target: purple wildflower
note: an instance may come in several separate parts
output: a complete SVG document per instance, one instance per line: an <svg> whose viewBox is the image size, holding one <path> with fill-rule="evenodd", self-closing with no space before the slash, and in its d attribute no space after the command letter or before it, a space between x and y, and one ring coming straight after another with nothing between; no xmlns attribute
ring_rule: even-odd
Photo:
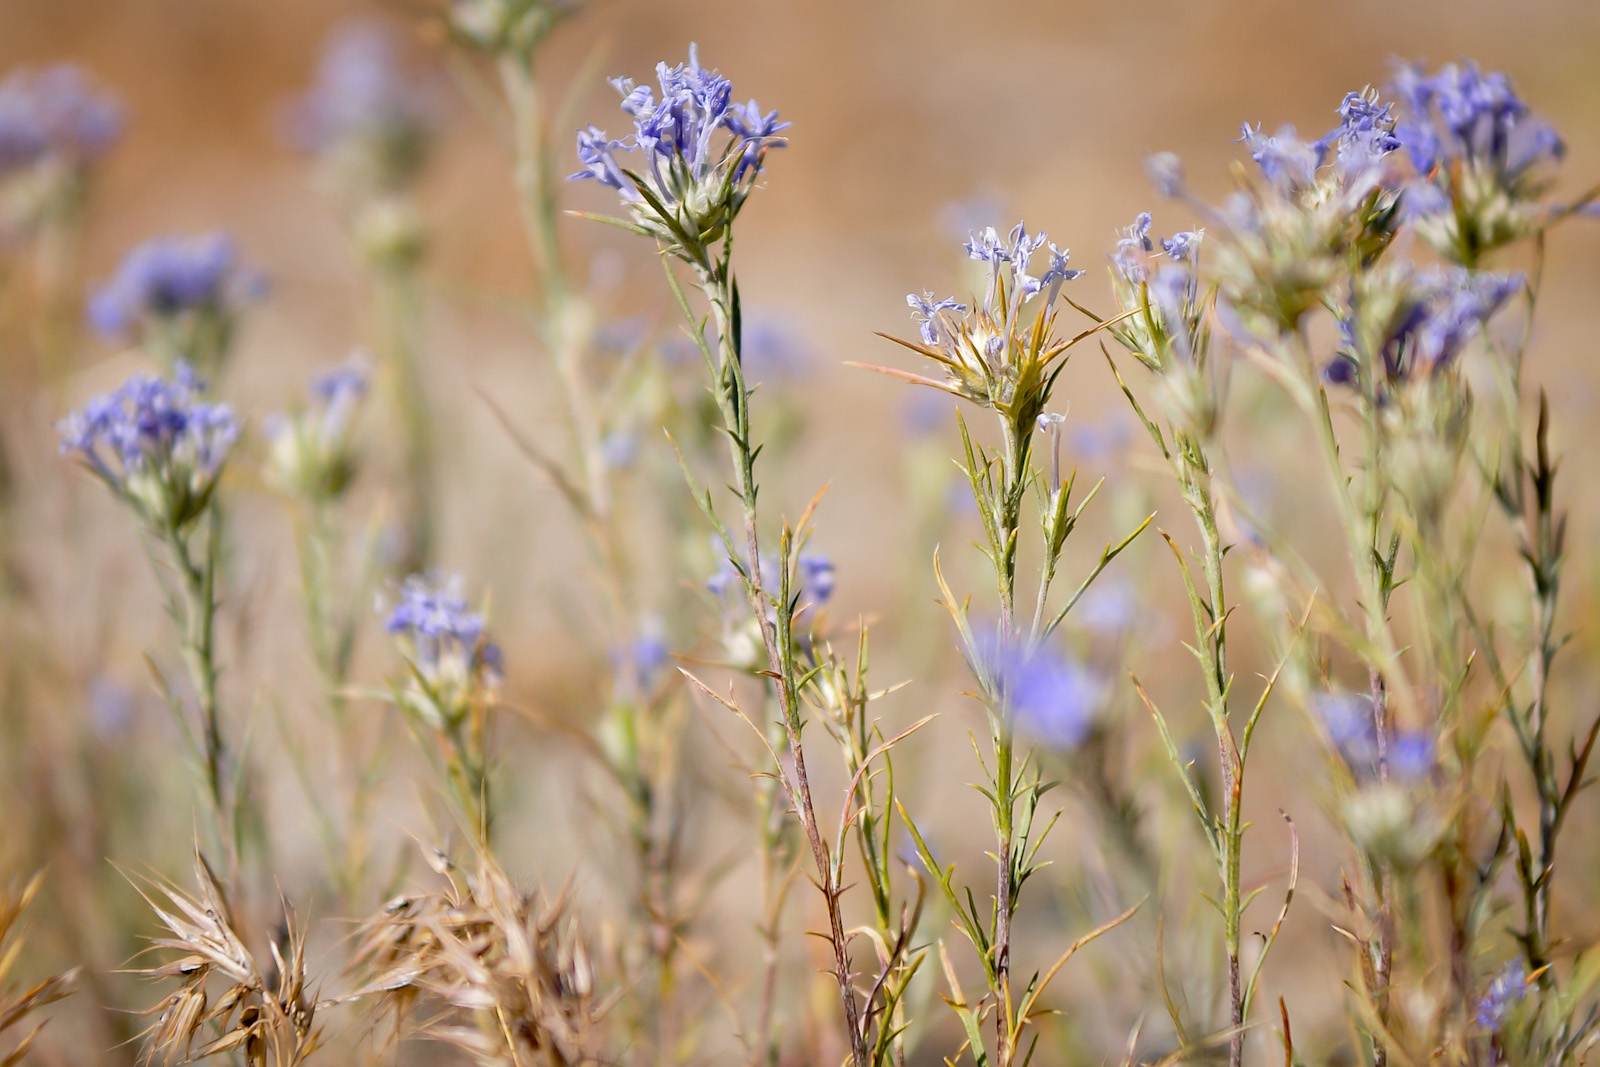
<svg viewBox="0 0 1600 1067"><path fill-rule="evenodd" d="M114 277L91 296L88 317L97 331L109 337L121 337L135 331L144 320L171 318L190 312L226 314L261 290L261 277L238 261L233 243L220 232L192 238L166 237L147 240L127 254Z"/></svg>
<svg viewBox="0 0 1600 1067"><path fill-rule="evenodd" d="M1204 236L1204 230L1198 231L1183 231L1175 234L1170 238L1163 238L1160 242L1163 251L1171 260L1191 263Z"/></svg>
<svg viewBox="0 0 1600 1067"><path fill-rule="evenodd" d="M645 159L638 170L651 195L672 214L690 213L691 232L717 231L717 223L726 223L722 213L735 214L760 170L766 150L785 146L782 132L792 124L780 120L777 111L763 111L754 99L742 105L732 104L729 80L699 65L696 46L691 45L687 63L674 66L659 62L656 69L660 97L648 85L636 85L628 78L610 79L622 98L621 109L633 121L633 133L625 139L612 139L592 125L578 134L578 155L584 169L569 176L573 180L593 179L616 190L641 213L644 197L618 161L617 152L639 150ZM640 223L662 226L666 221L647 214ZM670 227L661 234L677 239ZM716 144L719 134L728 135L721 145Z"/></svg>
<svg viewBox="0 0 1600 1067"><path fill-rule="evenodd" d="M1514 179L1534 164L1560 161L1566 147L1550 126L1532 115L1503 72L1484 73L1475 63L1446 64L1430 77L1415 65L1403 64L1396 69L1392 90L1402 103L1405 114L1394 130L1420 173L1428 174L1440 163L1457 159L1485 163L1505 179Z"/></svg>
<svg viewBox="0 0 1600 1067"><path fill-rule="evenodd" d="M1498 974L1491 980L1485 992L1477 1003L1476 1021L1481 1028L1492 1032L1498 1032L1505 1022L1513 1006L1526 996L1528 989L1526 972L1521 959L1514 959Z"/></svg>
<svg viewBox="0 0 1600 1067"><path fill-rule="evenodd" d="M404 70L400 45L396 35L386 24L373 20L359 20L337 27L327 39L312 87L295 104L292 118L294 138L303 150L320 154L357 141L410 144L423 138L431 116L428 96Z"/></svg>
<svg viewBox="0 0 1600 1067"><path fill-rule="evenodd" d="M19 70L0 81L0 175L50 159L59 160L73 167L84 167L96 161L118 140L123 128L122 109L115 99L96 90L82 70L62 63L39 71Z"/></svg>
<svg viewBox="0 0 1600 1067"><path fill-rule="evenodd" d="M74 412L58 424L61 452L75 456L119 495L131 501L145 518L163 528L180 529L200 514L241 430L229 407L201 401L203 387L187 365L180 365L172 380L137 373L115 391L94 397L81 411Z"/></svg>
<svg viewBox="0 0 1600 1067"><path fill-rule="evenodd" d="M1259 124L1252 126L1245 122L1239 140L1247 146L1267 181L1281 192L1286 194L1313 183L1317 169L1322 163L1325 148L1320 143L1308 144L1299 140L1292 125L1283 127L1273 136L1262 135Z"/></svg>
<svg viewBox="0 0 1600 1067"><path fill-rule="evenodd" d="M400 587L400 601L390 609L385 620L385 632L401 638L408 644L414 666L430 683L439 680L444 672L465 673L469 667L487 665L479 651L485 628L483 617L469 610L467 602L460 594L461 580L459 576L444 577L438 574L409 576Z"/></svg>
<svg viewBox="0 0 1600 1067"><path fill-rule="evenodd" d="M1395 123L1390 104L1378 104L1375 91L1348 92L1337 111L1341 123L1313 146L1320 159L1331 149L1338 164L1347 176L1354 177L1365 173L1380 164L1384 157L1402 146L1394 131Z"/></svg>
<svg viewBox="0 0 1600 1067"><path fill-rule="evenodd" d="M1149 233L1153 218L1149 212L1140 212L1133 224L1122 231L1112 258L1113 265L1122 278L1132 285L1138 285L1148 281L1149 273L1146 263L1147 255L1154 249Z"/></svg>
<svg viewBox="0 0 1600 1067"><path fill-rule="evenodd" d="M795 380L804 377L814 365L813 353L796 324L775 313L752 309L744 315L740 343L740 358L747 377L755 381Z"/></svg>
<svg viewBox="0 0 1600 1067"><path fill-rule="evenodd" d="M918 323L924 343L931 346L939 344L942 336L939 321L941 313L948 311L960 316L966 313L967 307L952 297L933 302L933 292L925 292L920 296L908 293L907 303L913 310L913 318Z"/></svg>
<svg viewBox="0 0 1600 1067"><path fill-rule="evenodd" d="M1104 690L1099 680L1083 667L1047 646L1029 647L1019 641L992 632L980 640L975 666L997 704L1010 716L1019 729L1055 748L1068 751L1080 747L1091 732Z"/></svg>
<svg viewBox="0 0 1600 1067"><path fill-rule="evenodd" d="M804 598L816 605L825 604L830 598L835 588L836 578L836 568L832 560L825 556L813 553L802 553L796 560Z"/></svg>

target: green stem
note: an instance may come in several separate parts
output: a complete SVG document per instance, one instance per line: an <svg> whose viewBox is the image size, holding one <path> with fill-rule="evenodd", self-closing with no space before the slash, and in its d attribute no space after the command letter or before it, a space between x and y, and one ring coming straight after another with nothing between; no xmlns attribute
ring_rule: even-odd
<svg viewBox="0 0 1600 1067"><path fill-rule="evenodd" d="M375 268L372 279L379 353L386 369L395 412L400 421L404 468L407 484L403 516L409 544L399 566L405 574L425 569L433 559L436 532L434 526L435 466L433 429L421 369L420 291L414 265L392 265Z"/></svg>
<svg viewBox="0 0 1600 1067"><path fill-rule="evenodd" d="M166 539L179 572L182 601L182 651L185 668L196 694L201 730L201 768L206 800L213 814L219 842L227 854L231 871L237 864L239 847L237 832L226 790L226 752L218 699L219 669L216 662L215 629L217 603L216 580L219 562L222 519L219 506L213 503L201 521L205 526L205 552L197 563L192 550L192 532L170 531Z"/></svg>
<svg viewBox="0 0 1600 1067"><path fill-rule="evenodd" d="M801 739L802 717L796 689L790 614L787 603L774 603L762 583L755 468L756 449L752 444L748 390L742 374L736 288L731 268L731 237L724 240L719 261L696 266L716 324L719 346L719 374L714 384L735 471L733 489L741 504L748 562L746 590L765 645L770 677L776 689L794 768L795 810L810 845L829 916L829 938L834 954L834 976L838 985L855 1067L869 1067L869 1058L854 984L842 914L841 887L837 884L827 846L816 817ZM788 578L781 575L780 601L787 598ZM768 612L769 603L775 610L776 620Z"/></svg>

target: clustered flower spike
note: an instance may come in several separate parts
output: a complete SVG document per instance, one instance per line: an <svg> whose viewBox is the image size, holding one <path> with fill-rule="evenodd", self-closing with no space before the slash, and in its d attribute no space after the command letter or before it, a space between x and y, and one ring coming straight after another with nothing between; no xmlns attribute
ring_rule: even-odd
<svg viewBox="0 0 1600 1067"><path fill-rule="evenodd" d="M0 176L47 161L57 161L77 170L94 162L115 144L123 129L123 110L114 98L98 91L80 69L63 63L39 71L19 70L0 81Z"/></svg>
<svg viewBox="0 0 1600 1067"><path fill-rule="evenodd" d="M425 691L409 693L409 705L430 720L449 722L461 718L484 686L497 683L503 667L499 647L486 641L483 615L471 611L461 592L461 576L412 575L401 584L399 601L388 610L384 631L397 637L408 660L427 687Z"/></svg>
<svg viewBox="0 0 1600 1067"><path fill-rule="evenodd" d="M402 49L393 31L380 21L360 20L336 28L325 45L313 86L294 104L290 116L292 135L301 149L328 160L343 191L356 194L371 189L381 191L403 186L417 175L424 161L433 117L431 96L404 69Z"/></svg>
<svg viewBox="0 0 1600 1067"><path fill-rule="evenodd" d="M639 229L661 240L692 261L703 257L704 249L721 238L754 186L767 150L785 145L781 132L791 124L779 120L777 111L763 112L754 100L742 105L732 103L732 87L726 78L699 65L696 48L691 44L688 63L673 66L660 62L656 70L660 93L622 77L610 79L622 97L621 108L633 122L634 132L624 139L613 139L593 124L577 134L577 154L583 169L570 176L572 180L592 179L619 192ZM644 157L634 170L625 170L616 153L637 151Z"/></svg>
<svg viewBox="0 0 1600 1067"><path fill-rule="evenodd" d="M368 388L368 371L360 357L322 372L313 378L309 388L310 407L274 419L268 428L272 445L267 469L270 479L286 491L314 502L335 499L346 489L356 473L356 456L352 441L354 418Z"/></svg>
<svg viewBox="0 0 1600 1067"><path fill-rule="evenodd" d="M1085 273L1069 267L1070 251L1047 243L1045 233L1029 234L1020 221L1003 239L993 227L971 232L963 247L970 259L989 265L983 300L971 309L953 298L935 301L931 292L906 296L922 342L907 345L941 365L946 375L944 381L892 371L919 384L930 385L991 408L1025 432L1044 408L1056 360L1068 346L1052 334L1054 306L1063 284ZM1039 277L1028 274L1031 259L1048 246L1048 265Z"/></svg>
<svg viewBox="0 0 1600 1067"><path fill-rule="evenodd" d="M1394 131L1395 125L1391 103L1380 104L1375 90L1369 88L1360 92L1348 92L1338 110L1340 124L1316 144L1324 159L1330 149L1336 163L1347 176L1360 175L1381 164L1386 156L1401 147L1402 143Z"/></svg>
<svg viewBox="0 0 1600 1067"><path fill-rule="evenodd" d="M196 237L162 237L143 242L126 255L114 277L95 292L89 301L88 316L95 329L109 338L143 336L151 327L168 334L180 319L195 317L208 319L222 328L241 305L259 294L265 285L259 274L239 261L233 243L225 234L213 233Z"/></svg>
<svg viewBox="0 0 1600 1067"><path fill-rule="evenodd" d="M1326 289L1335 283L1350 263L1371 263L1388 245L1400 223L1400 172L1392 158L1402 141L1392 107L1369 88L1346 94L1337 109L1338 125L1320 139L1305 142L1288 125L1268 136L1259 124L1244 123L1240 137L1259 169L1261 181L1248 181L1215 209L1200 202L1183 189L1181 167L1170 155L1154 158L1148 166L1162 191L1175 193L1200 210L1214 228L1216 249L1211 255L1219 296L1218 311L1228 317L1230 331L1249 343L1295 332L1304 314L1318 306ZM1192 248L1179 237L1163 251L1179 260Z"/></svg>
<svg viewBox="0 0 1600 1067"><path fill-rule="evenodd" d="M187 365L180 365L172 379L137 373L116 390L96 397L58 424L63 454L72 454L134 508L141 518L163 533L179 533L199 517L210 500L221 471L241 430L229 407L202 401L203 385Z"/></svg>
<svg viewBox="0 0 1600 1067"><path fill-rule="evenodd" d="M1566 148L1550 125L1532 116L1526 104L1517 96L1507 75L1497 72L1485 73L1473 62L1446 65L1431 76L1410 63L1397 66L1392 90L1404 105L1405 117L1396 131L1419 173L1426 174L1438 165L1460 160L1484 163L1509 176L1541 161L1560 161Z"/></svg>
<svg viewBox="0 0 1600 1067"><path fill-rule="evenodd" d="M1387 384L1436 373L1453 365L1461 349L1513 295L1525 286L1524 276L1477 272L1455 267L1417 272L1407 265L1371 272L1353 281L1351 297L1339 323L1344 348L1325 370L1325 377L1334 384L1356 385L1363 367L1368 368L1369 382Z"/></svg>
<svg viewBox="0 0 1600 1067"><path fill-rule="evenodd" d="M1110 256L1112 285L1121 311L1135 313L1110 328L1110 333L1152 370L1171 369L1172 363L1193 364L1200 344L1199 336L1201 309L1197 265L1204 231L1183 231L1159 240L1160 254L1156 254L1157 240L1151 237L1153 218L1149 212L1140 212L1131 225L1119 231L1118 242Z"/></svg>
<svg viewBox="0 0 1600 1067"><path fill-rule="evenodd" d="M1419 233L1436 251L1457 262L1474 266L1483 254L1531 232L1547 212L1537 201L1547 187L1549 171L1565 157L1565 144L1551 126L1531 114L1503 72L1484 73L1475 63L1447 64L1431 76L1412 64L1398 65L1391 90L1400 102L1402 115L1394 131L1410 156L1417 178L1405 191L1406 216L1419 221Z"/></svg>

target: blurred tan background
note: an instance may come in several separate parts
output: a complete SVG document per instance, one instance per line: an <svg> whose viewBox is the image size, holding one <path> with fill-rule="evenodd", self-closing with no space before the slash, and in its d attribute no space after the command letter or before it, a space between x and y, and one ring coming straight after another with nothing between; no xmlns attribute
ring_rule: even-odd
<svg viewBox="0 0 1600 1067"><path fill-rule="evenodd" d="M1563 191L1573 195L1600 177L1600 4L1591 0L1292 3L1209 0L1071 3L791 0L599 2L557 34L543 77L565 87L598 55L598 71L646 79L656 59L678 60L695 40L703 62L795 124L741 222L740 273L746 304L780 311L803 327L815 364L794 388L809 425L792 465L776 476L770 504L794 515L820 483L831 482L817 545L839 561L838 612L879 614L892 636L916 633L903 608L933 612L931 569L912 529L905 474L904 386L839 365L846 360L908 364L872 331L910 333L903 295L912 290L962 291L961 261L941 216L949 203L982 195L1005 205L991 222L1043 228L1091 272L1074 294L1094 306L1107 303L1103 251L1137 210L1154 209L1162 233L1196 222L1151 196L1140 163L1149 150L1177 151L1202 197L1221 195L1241 120L1322 134L1345 90L1385 82L1393 56L1438 63L1464 56L1509 73L1524 98L1568 140ZM105 277L126 248L154 232L226 229L273 282L272 294L249 315L226 391L254 419L281 406L314 367L337 360L362 337L358 275L332 208L282 134L282 103L310 82L323 33L349 16L379 14L412 28L418 8L317 0L0 0L0 70L64 59L82 64L126 102L128 131L107 166L88 233L87 276ZM571 523L473 395L483 388L541 435L559 411L529 334L493 297L523 293L530 278L502 146L435 60L443 129L423 195L432 233L427 371L447 426L443 562L467 573L472 590L493 584L496 626L508 636L512 693L530 698L582 685L568 661ZM1548 280L1529 375L1549 385L1574 518L1575 602L1593 601L1600 486L1582 455L1600 408L1600 219L1569 225L1550 241ZM673 326L653 260L638 242L571 220L569 253L625 267L619 310ZM959 709L960 667L948 633L924 622L935 648L886 652L883 682L943 662L884 713L899 722L930 708ZM1115 398L1098 355L1077 360L1062 382L1075 420L1098 421ZM1323 925L1308 906L1290 930L1282 980L1293 990L1297 951L1337 968ZM1137 669L1175 693L1192 665L1176 641L1152 633ZM1271 816L1287 789L1268 782L1252 801L1263 823L1252 868L1264 877L1282 874ZM1147 544L1127 561L1141 584L1177 592L1169 561ZM246 669L259 672L300 654L296 632L261 627L267 646ZM581 809L538 764L517 788L570 815ZM261 575L290 566L288 538L261 519ZM622 125L609 88L597 80L580 114L614 130ZM130 535L115 567L134 602L149 591ZM539 825L543 855L572 856L574 819ZM70 399L116 380L127 366L89 361ZM130 625L116 643L121 670L132 676L149 632ZM955 767L966 755L960 711L937 735ZM930 805L977 802L930 779L913 787ZM1292 462L1293 437L1261 443L1263 469ZM573 187L571 206L604 211L605 190ZM412 34L422 67L439 43L421 29ZM288 587L267 596L268 612L293 609ZM1308 858L1308 880L1328 874L1334 862ZM1291 512L1297 489L1292 474L1279 477ZM111 505L92 501L87 514L110 522ZM1113 528L1096 524L1086 554ZM53 441L32 457L51 462ZM1314 527L1315 508L1293 520ZM976 806L953 822L981 820Z"/></svg>

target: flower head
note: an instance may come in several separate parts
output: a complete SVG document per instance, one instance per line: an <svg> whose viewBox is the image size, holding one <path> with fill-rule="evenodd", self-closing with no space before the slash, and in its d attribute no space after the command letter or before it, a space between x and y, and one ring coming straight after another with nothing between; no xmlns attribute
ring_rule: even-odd
<svg viewBox="0 0 1600 1067"><path fill-rule="evenodd" d="M1565 145L1552 127L1532 114L1502 72L1484 72L1474 63L1447 64L1431 75L1413 64L1398 65L1392 87L1403 111L1394 132L1407 151L1419 178L1408 191L1408 216L1417 222L1419 235L1440 254L1465 265L1474 266L1485 253L1535 230L1547 212L1539 200L1548 186L1550 172L1565 156Z"/></svg>
<svg viewBox="0 0 1600 1067"><path fill-rule="evenodd" d="M1380 165L1386 156L1401 147L1401 139L1394 133L1395 124L1390 103L1379 104L1377 92L1369 88L1360 92L1348 92L1337 111L1341 123L1315 145L1323 158L1331 149L1335 161L1347 177L1358 178Z"/></svg>
<svg viewBox="0 0 1600 1067"><path fill-rule="evenodd" d="M63 63L37 71L19 70L0 81L0 178L39 164L54 162L76 172L95 162L118 140L123 128L122 108L114 98L97 90L80 69Z"/></svg>
<svg viewBox="0 0 1600 1067"><path fill-rule="evenodd" d="M291 129L299 148L322 159L338 191L352 197L404 187L417 176L425 160L433 119L431 97L404 69L402 49L393 31L380 21L362 20L339 25L327 38L312 86L292 107Z"/></svg>
<svg viewBox="0 0 1600 1067"><path fill-rule="evenodd" d="M1039 278L1028 273L1032 258L1047 244L1044 232L1030 234L1020 222L1004 238L992 227L972 232L963 247L970 259L987 265L985 296L971 308L951 298L935 301L931 292L906 297L922 343L899 342L940 364L946 374L943 381L895 371L889 372L924 385L933 386L993 409L1024 433L1043 410L1059 359L1069 345L1053 335L1054 306L1062 284L1084 273L1068 267L1070 252L1049 244L1049 265Z"/></svg>
<svg viewBox="0 0 1600 1067"><path fill-rule="evenodd" d="M271 446L267 476L281 488L315 503L340 497L356 474L357 460L353 439L355 416L368 389L368 369L360 357L322 372L311 381L308 407L273 420L270 428Z"/></svg>
<svg viewBox="0 0 1600 1067"><path fill-rule="evenodd" d="M1009 717L1019 730L1059 750L1072 750L1082 745L1092 730L1105 693L1103 683L1085 668L1046 645L1032 646L993 631L981 633L972 666L996 712Z"/></svg>
<svg viewBox="0 0 1600 1067"><path fill-rule="evenodd" d="M583 169L570 176L574 180L591 179L619 191L638 229L665 242L683 257L697 262L707 247L720 239L752 190L768 150L786 144L781 134L790 124L779 119L777 111L764 112L754 100L734 105L729 80L699 65L696 48L691 45L687 64L657 64L658 91L623 77L611 79L622 98L621 108L634 124L633 134L616 140L592 125L578 133L577 150ZM638 151L643 158L630 172L618 161L618 153Z"/></svg>
<svg viewBox="0 0 1600 1067"><path fill-rule="evenodd" d="M113 392L100 395L58 424L62 453L74 455L157 531L178 534L198 518L210 501L223 466L239 436L239 425L228 406L203 402L203 385L184 364L170 380L138 373Z"/></svg>
<svg viewBox="0 0 1600 1067"><path fill-rule="evenodd" d="M1374 781L1380 774L1380 760L1386 765L1388 778L1403 783L1419 783L1427 779L1435 764L1436 748L1433 736L1427 732L1386 729L1382 754L1378 744L1378 732L1371 699L1367 696L1336 690L1313 694L1312 707L1334 749L1354 776L1364 782Z"/></svg>
<svg viewBox="0 0 1600 1067"><path fill-rule="evenodd" d="M816 605L823 605L830 599L835 587L836 577L836 566L830 558L816 553L802 552L797 559L798 575L802 590L802 598Z"/></svg>
<svg viewBox="0 0 1600 1067"><path fill-rule="evenodd" d="M503 668L499 647L487 641L483 615L471 611L461 592L461 577L432 573L409 576L399 588L399 602L387 607L384 630L395 637L414 674L403 691L404 704L432 725L447 725L460 720L499 681Z"/></svg>
<svg viewBox="0 0 1600 1067"><path fill-rule="evenodd" d="M1363 273L1352 280L1350 296L1339 322L1344 346L1325 373L1332 383L1356 385L1364 379L1372 389L1386 388L1411 379L1434 374L1450 367L1463 347L1525 283L1522 276L1475 272L1457 267L1419 271L1404 263Z"/></svg>
<svg viewBox="0 0 1600 1067"><path fill-rule="evenodd" d="M228 341L233 317L242 304L258 295L264 285L260 276L238 260L233 243L220 232L191 238L163 237L143 242L126 255L113 278L92 295L87 312L94 328L107 337L134 337L148 344L169 361L185 359L203 366L217 361Z"/></svg>

